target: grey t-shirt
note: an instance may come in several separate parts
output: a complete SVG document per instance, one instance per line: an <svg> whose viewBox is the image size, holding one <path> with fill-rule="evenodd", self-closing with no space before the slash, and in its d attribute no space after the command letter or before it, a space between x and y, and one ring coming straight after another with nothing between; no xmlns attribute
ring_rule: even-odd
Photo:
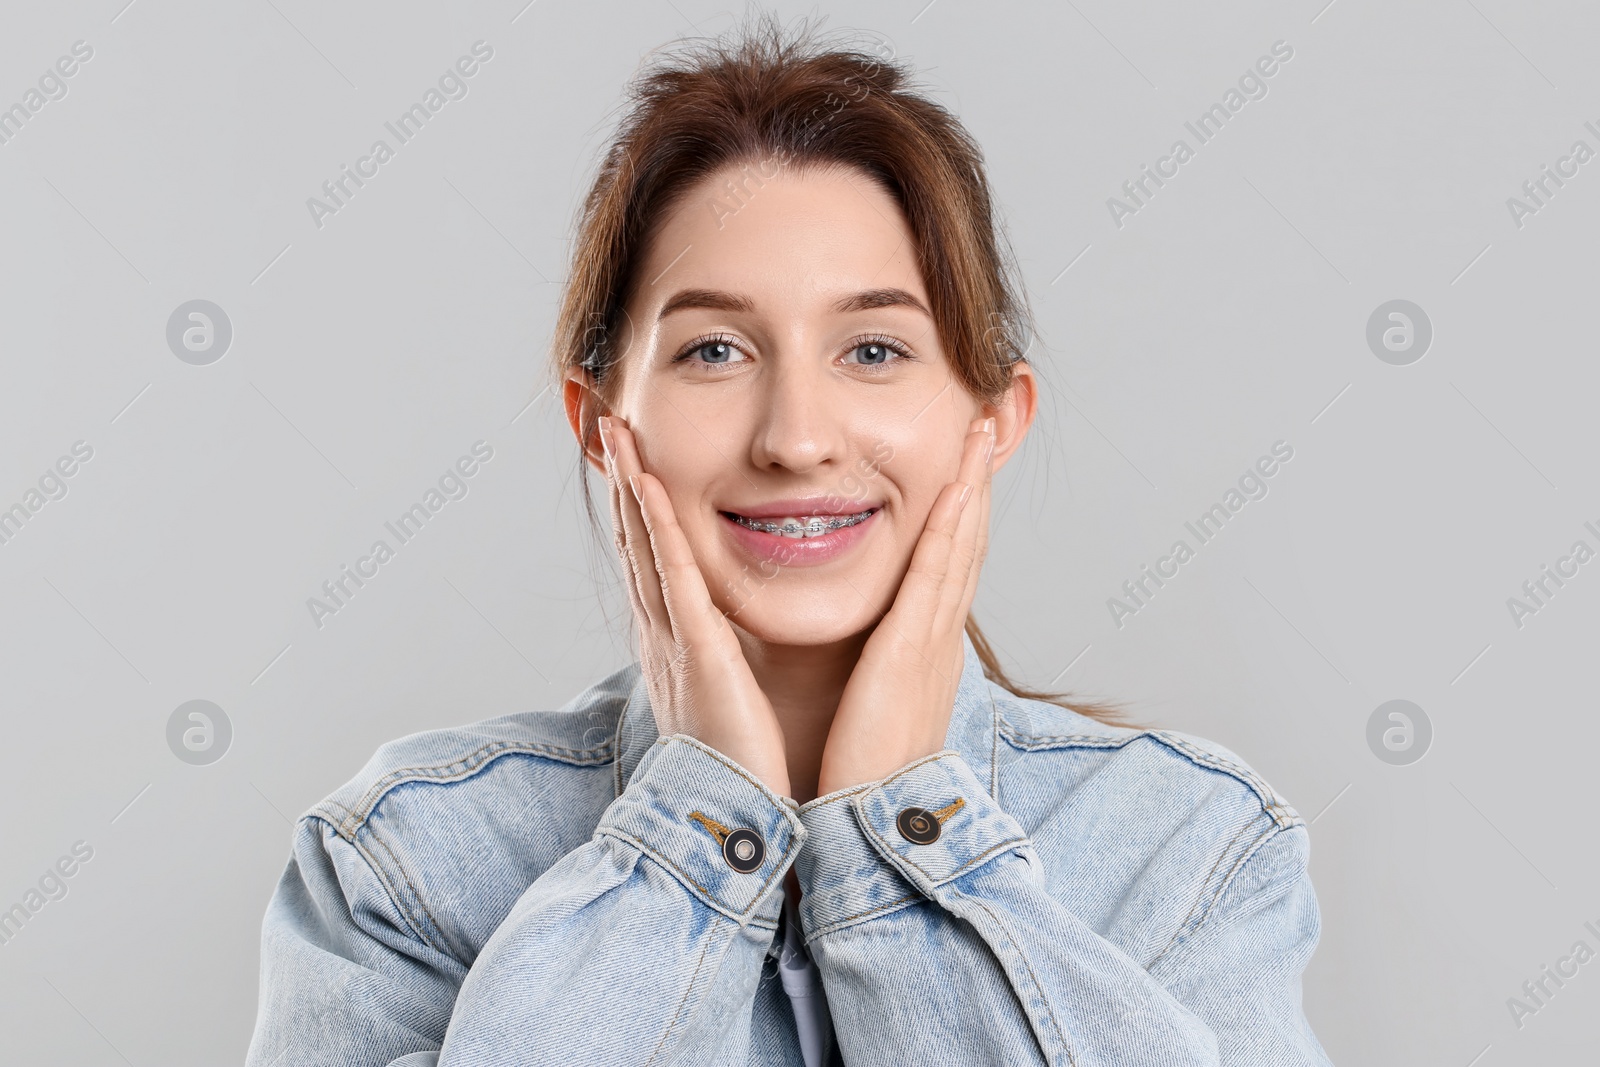
<svg viewBox="0 0 1600 1067"><path fill-rule="evenodd" d="M821 977L804 944L794 895L786 893L784 904L784 939L779 958L779 971L784 988L792 1003L800 1042L806 1067L843 1067L835 1042Z"/></svg>

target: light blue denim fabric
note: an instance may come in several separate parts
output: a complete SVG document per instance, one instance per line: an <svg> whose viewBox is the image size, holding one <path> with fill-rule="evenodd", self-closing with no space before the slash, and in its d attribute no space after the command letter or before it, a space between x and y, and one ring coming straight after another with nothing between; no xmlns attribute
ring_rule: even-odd
<svg viewBox="0 0 1600 1067"><path fill-rule="evenodd" d="M360 773L297 821L290 860L264 916L259 1010L247 1067L497 1067L501 1065L803 1065L792 1006L777 973L785 872L796 866L801 926L821 976L844 1064L1296 1067L1328 1063L1301 1010L1300 981L1320 932L1303 819L1228 750L1184 734L1111 728L1050 704L1019 699L987 680L970 640L945 747L882 780L794 805L731 760L686 735L659 736L637 663L603 680L556 711L520 713L385 743ZM738 872L711 827L754 829L766 848L758 869ZM896 821L908 806L943 813L937 840L916 845Z"/></svg>

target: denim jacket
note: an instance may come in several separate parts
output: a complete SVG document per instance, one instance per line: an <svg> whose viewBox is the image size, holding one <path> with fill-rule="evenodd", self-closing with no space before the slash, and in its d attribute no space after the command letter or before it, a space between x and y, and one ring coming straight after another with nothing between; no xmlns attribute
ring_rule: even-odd
<svg viewBox="0 0 1600 1067"><path fill-rule="evenodd" d="M726 756L686 735L660 736L637 663L602 680L556 711L518 713L384 743L357 776L297 820L288 863L263 919L260 1001L247 1067L497 1067L501 1065L803 1065L794 1009L778 976L786 871L796 869L800 931L823 981L834 1036L844 1064L1296 1067L1329 1063L1301 1009L1301 975L1320 933L1303 818L1233 753L1179 732L1113 728L1051 704L1018 698L986 678L970 639L944 749L881 779L795 805Z"/></svg>

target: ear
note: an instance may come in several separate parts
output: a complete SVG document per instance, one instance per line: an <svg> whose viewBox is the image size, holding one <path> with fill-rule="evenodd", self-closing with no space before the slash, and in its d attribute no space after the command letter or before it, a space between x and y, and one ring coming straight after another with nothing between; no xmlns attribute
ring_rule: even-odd
<svg viewBox="0 0 1600 1067"><path fill-rule="evenodd" d="M981 404L980 408L984 416L996 418L996 441L993 462L994 470L998 471L1020 446L1036 415L1038 403L1037 380L1028 363L1019 361L1014 367L1012 381L998 402Z"/></svg>
<svg viewBox="0 0 1600 1067"><path fill-rule="evenodd" d="M588 463L604 476L605 462L603 446L595 429L597 417L611 413L600 395L590 372L586 368L572 367L565 373L563 385L563 406L570 425ZM591 431L588 441L584 437L586 425Z"/></svg>

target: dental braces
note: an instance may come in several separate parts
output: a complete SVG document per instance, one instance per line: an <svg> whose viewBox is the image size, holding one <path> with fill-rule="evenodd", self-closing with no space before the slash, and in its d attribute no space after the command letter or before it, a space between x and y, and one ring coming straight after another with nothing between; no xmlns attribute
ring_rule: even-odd
<svg viewBox="0 0 1600 1067"><path fill-rule="evenodd" d="M733 515L733 520L738 524L757 531L791 537L810 537L819 536L840 528L857 524L871 515L869 511L857 515L827 520L819 516L813 517L805 523L793 521L778 523L747 519L742 516Z"/></svg>

